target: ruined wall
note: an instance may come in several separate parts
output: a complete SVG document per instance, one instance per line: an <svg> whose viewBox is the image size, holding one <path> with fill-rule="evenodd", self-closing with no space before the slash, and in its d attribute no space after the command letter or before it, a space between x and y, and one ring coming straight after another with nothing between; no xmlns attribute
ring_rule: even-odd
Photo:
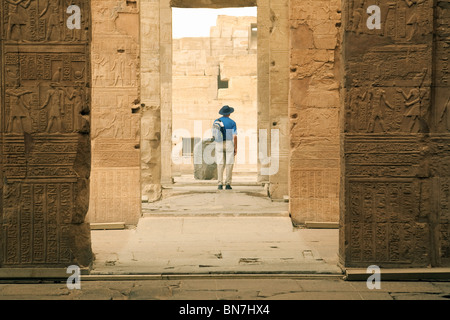
<svg viewBox="0 0 450 320"><path fill-rule="evenodd" d="M66 28L68 2L63 0L49 2L23 1L1 1L0 26L1 64L0 163L0 267L21 267L36 266L55 267L76 264L87 267L92 259L89 224L84 222L89 203L90 145L90 107L91 103L90 76L90 10L89 1L77 0L70 2L81 8L81 29Z"/></svg>
<svg viewBox="0 0 450 320"><path fill-rule="evenodd" d="M449 255L448 246L448 129L444 125L447 115L445 111L448 93L448 28L448 1L435 2L430 0L416 1L405 0L393 2L378 1L381 11L381 29L369 30L366 26L366 9L370 1L344 1L344 65L343 94L345 105L343 117L341 222L340 247L341 264L347 267L366 267L372 263L384 267L421 267L442 265ZM435 12L438 17L435 31L434 21Z"/></svg>
<svg viewBox="0 0 450 320"><path fill-rule="evenodd" d="M337 222L339 218L339 111L340 107L339 90L340 77L339 73L341 40L339 35L341 0L312 1L308 0L292 0L290 4L290 93L289 116L290 154L289 184L290 198L290 212L294 223L302 223L306 221L329 222Z"/></svg>
<svg viewBox="0 0 450 320"><path fill-rule="evenodd" d="M89 221L94 223L121 222L128 224L136 224L140 216L140 113L132 113L132 108L139 99L140 92L139 27L139 3L135 1L91 0L93 27L92 52L92 165L91 192L91 205L89 209Z"/></svg>
<svg viewBox="0 0 450 320"><path fill-rule="evenodd" d="M236 108L231 117L237 122L238 130L238 157L234 168L234 172L256 172L256 127L257 117L256 113L257 77L256 42L251 48L251 25L256 23L256 17L240 17L218 16L217 25L211 28L211 37L205 38L185 38L173 40L173 134L179 132L174 142L176 150L180 150L181 154L182 137L210 138L212 122L220 116L218 112L221 107L226 104ZM193 174L193 164L176 164L171 164L179 172ZM219 73L222 81L228 81L228 88L218 88L218 81ZM202 127L194 127L196 124ZM193 161L188 157L187 161Z"/></svg>

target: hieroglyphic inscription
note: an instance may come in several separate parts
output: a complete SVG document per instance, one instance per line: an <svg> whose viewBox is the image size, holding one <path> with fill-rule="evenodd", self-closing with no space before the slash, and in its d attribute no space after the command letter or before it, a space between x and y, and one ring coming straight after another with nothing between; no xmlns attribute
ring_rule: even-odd
<svg viewBox="0 0 450 320"><path fill-rule="evenodd" d="M3 259L4 265L13 265L60 264L69 263L72 258L67 236L71 221L71 208L74 204L74 184L68 183L22 183L16 182L5 185L3 196L3 219L4 245L5 249Z"/></svg>
<svg viewBox="0 0 450 320"><path fill-rule="evenodd" d="M345 241L341 243L341 259L346 266L367 266L371 263L387 267L402 266L427 266L434 263L435 249L432 237L434 231L433 218L432 155L434 151L426 137L433 125L432 93L433 73L433 1L427 0L370 1L362 0L348 0L343 3L347 11L344 23L345 79L345 118L343 146L344 158L345 211L343 218ZM369 29L366 25L368 5L377 4L381 11L381 29Z"/></svg>
<svg viewBox="0 0 450 320"><path fill-rule="evenodd" d="M386 181L352 180L349 189L349 207L347 212L350 224L349 237L352 244L349 255L352 262L369 263L376 260L379 265L386 265L399 263L404 264L416 263L420 264L428 261L429 233L427 223L416 222L419 214L419 186L411 180Z"/></svg>
<svg viewBox="0 0 450 320"><path fill-rule="evenodd" d="M389 38L393 40L407 42L413 40L417 37L428 35L432 30L432 21L428 18L432 12L433 1L429 0L396 0L381 1L359 0L349 0L345 2L348 11L346 27L346 30L358 34L375 34ZM374 4L378 5L382 14L381 19L382 27L378 30L371 30L367 28L366 21L368 16L366 12L367 8Z"/></svg>
<svg viewBox="0 0 450 320"><path fill-rule="evenodd" d="M5 56L6 79L5 104L6 132L14 134L31 133L65 133L85 131L89 130L89 124L88 119L85 115L89 113L89 91L85 86L89 79L88 65L85 54L77 53L56 53L50 54L42 52L26 52L19 53L15 52L19 47L11 46ZM84 52L83 46L72 49ZM39 50L43 51L44 47L40 46Z"/></svg>
<svg viewBox="0 0 450 320"><path fill-rule="evenodd" d="M62 41L67 42L79 42L86 41L90 35L87 27L90 23L89 18L89 2L82 0L46 0L42 1L36 0L3 0L2 5L3 15L2 32L4 39L12 41L41 42L49 41L52 42ZM70 5L76 5L80 8L81 14L80 29L70 29L66 27L66 21L70 15L66 11Z"/></svg>
<svg viewBox="0 0 450 320"><path fill-rule="evenodd" d="M140 114L131 112L140 95L140 67L139 10L140 6L138 1L112 0L96 0L91 2L93 9L93 36L91 60L92 64L92 83L93 87L92 106L92 154L91 205L89 211L89 221L94 222L113 222L124 221L129 224L136 224L140 214L140 183L139 174L140 158ZM105 182L110 185L105 193Z"/></svg>
<svg viewBox="0 0 450 320"><path fill-rule="evenodd" d="M83 222L86 199L82 199L88 185L90 160L89 140L90 120L90 56L89 43L90 39L89 0L4 0L2 4L0 27L1 37L1 64L2 72L0 129L1 177L1 193L0 266L18 267L23 266L66 266L76 261L81 266L90 264L90 242L87 228L77 234L72 231L78 229ZM67 14L66 9L70 4L77 5L81 10L81 29L71 29L66 27ZM81 261L78 248L85 248L87 252ZM73 212L77 213L76 222L72 221Z"/></svg>

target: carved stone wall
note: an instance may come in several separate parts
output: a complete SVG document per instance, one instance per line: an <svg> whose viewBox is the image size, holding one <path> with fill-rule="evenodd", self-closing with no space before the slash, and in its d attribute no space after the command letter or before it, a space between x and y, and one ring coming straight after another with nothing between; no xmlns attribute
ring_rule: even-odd
<svg viewBox="0 0 450 320"><path fill-rule="evenodd" d="M441 2L437 8L432 0L410 1L377 1L381 11L381 29L370 30L366 27L367 7L372 1L343 1L345 16L343 20L344 30L344 75L342 92L344 97L342 151L342 175L340 255L342 264L347 267L366 267L372 263L384 267L422 267L440 265L448 255L448 215L446 183L448 175L448 131L438 121L445 107L445 97L448 93L448 70L444 67L448 57L448 23L441 17L448 16L448 1ZM435 10L440 16L435 42L433 36Z"/></svg>
<svg viewBox="0 0 450 320"><path fill-rule="evenodd" d="M339 92L341 43L339 29L341 18L341 0L318 1L304 0L291 0L290 5L290 100L289 109L290 159L289 174L290 212L294 223L301 224L307 221L326 222L337 222L339 218L339 121L340 98Z"/></svg>
<svg viewBox="0 0 450 320"><path fill-rule="evenodd" d="M110 222L124 222L128 224L136 224L140 216L141 199L140 194L140 113L132 113L132 108L138 103L140 94L139 23L139 1L91 0L93 25L92 56L92 156L91 203L89 211L89 221L97 223Z"/></svg>
<svg viewBox="0 0 450 320"><path fill-rule="evenodd" d="M90 145L90 27L91 23L89 1L80 0L70 1L61 0L51 1L21 0L21 1L1 1L0 39L1 43L1 65L0 164L0 267L65 266L72 264L88 266L92 259L89 224L84 222L89 203ZM70 4L76 4L81 10L81 29L70 29L65 26L70 15L65 12Z"/></svg>
<svg viewBox="0 0 450 320"><path fill-rule="evenodd" d="M431 153L430 169L432 197L432 206L430 210L432 214L431 225L434 244L436 248L435 254L433 257L435 264L439 266L450 266L450 64L449 60L450 54L450 1L437 1L434 9L435 13L435 25L434 51L433 58L434 63L433 70L434 70L432 92L433 94L431 114L431 140L432 144Z"/></svg>

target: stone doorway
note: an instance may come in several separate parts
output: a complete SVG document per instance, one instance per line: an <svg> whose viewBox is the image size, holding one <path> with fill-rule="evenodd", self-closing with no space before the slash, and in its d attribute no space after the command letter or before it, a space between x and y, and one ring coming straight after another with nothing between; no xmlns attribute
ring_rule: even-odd
<svg viewBox="0 0 450 320"><path fill-rule="evenodd" d="M287 182L287 132L288 72L277 69L288 63L288 49L276 46L286 43L288 35L287 14L288 7L281 4L270 6L268 2L261 1L256 25L262 24L255 38L248 40L258 42L257 57L258 94L257 109L258 113L257 128L269 131L273 128L279 132L280 148L277 160L279 166L274 174L260 175L250 180L247 176L235 176L236 185L232 194L217 194L215 182L195 182L191 179L183 180L185 176L177 175L171 162L173 122L174 117L173 98L174 87L172 66L173 40L169 37L171 18L171 7L162 0L158 6L141 1L140 22L143 33L151 38L151 30L159 29L159 37L154 38L158 45L141 35L140 98L141 132L141 179L143 200L150 202L143 204L143 215L136 228L126 231L107 231L117 235L111 239L102 231L92 231L94 252L98 249L98 258L93 272L131 272L133 264L137 269L159 268L157 272L171 272L183 270L183 261L176 262L176 253L172 253L170 264L153 265L155 253L142 247L137 254L128 244L147 243L145 230L154 228L148 222L158 225L167 220L177 225L202 220L198 226L203 225L194 236L201 242L211 242L210 234L200 232L205 229L220 228L220 224L229 225L233 223L241 224L236 219L242 218L247 226L258 225L270 233L270 224L276 220L287 234L292 234L293 238L284 243L285 247L280 253L275 242L284 242L282 237L267 247L271 253L267 256L242 255L243 265L227 265L228 271L242 267L247 270L264 266L261 270L272 271L306 271L315 272L322 268L338 272L335 262L331 268L311 244L317 242L317 238L308 242L297 233L309 231L293 229L289 212ZM337 230L321 230L328 234L328 261L337 261L337 250L330 243L337 247ZM250 243L241 242L236 250L259 251L251 246L257 241L265 243L260 231L249 231ZM223 267L211 266L211 261L203 263L200 258L197 265L190 263L191 272L203 272L207 270L224 271ZM114 242L113 238L118 239L126 233L130 233L114 252L102 251L101 244ZM216 254L229 259L227 248L218 253L210 248L204 248L204 252L197 255L214 259ZM155 239L151 249L161 241L161 251L164 246L164 238ZM271 30L268 21L272 15L277 30ZM183 238L186 234L173 234L173 242ZM274 32L273 38L275 43L269 46L269 32ZM271 163L258 164L257 170L261 173L261 166L271 167ZM234 243L230 237L223 236L220 241ZM277 83L271 96L266 88ZM269 71L269 57L273 64ZM159 19L149 19L156 16L159 12ZM268 151L271 146L270 133ZM161 197L161 201L151 202ZM128 258L135 253L133 260ZM156 87L161 90L152 92ZM260 238L251 238L259 234ZM152 258L146 260L145 255ZM283 82L286 87L280 87ZM176 5L184 6L181 2ZM223 6L230 5L224 2Z"/></svg>
<svg viewBox="0 0 450 320"><path fill-rule="evenodd" d="M94 1L92 55L93 73L92 154L91 204L88 216L91 223L121 222L135 226L141 214L139 208L142 199L150 202L162 198L163 186L173 184L172 148L172 61L171 6L188 7L200 7L255 6L256 2L250 1L238 5L232 1L225 1L221 4L207 5L201 2L195 5L191 3L161 1L157 3L150 1L140 1L139 6L131 0L119 6L116 2ZM258 112L257 129L266 131L268 144L266 154L271 152L271 131L275 130L279 139L279 152L271 158L267 157L263 163L258 159L258 182L267 184L271 199L286 199L288 195L288 180L287 89L274 93L273 102L266 93L269 83L285 83L288 87L288 77L285 71L281 76L275 68L271 79L267 60L271 53L268 40L267 12L271 10L276 17L286 19L288 6L277 5L271 9L266 2L261 1L262 13L257 18L263 27L253 41L261 44L258 50ZM282 49L273 54L273 60L286 65L288 59L288 50ZM287 41L287 25L283 19L283 28L279 27L282 38ZM276 166L275 173L263 175L261 169L269 169ZM109 109L110 104L116 106L112 113ZM277 110L269 111L270 104ZM275 121L269 125L271 119Z"/></svg>

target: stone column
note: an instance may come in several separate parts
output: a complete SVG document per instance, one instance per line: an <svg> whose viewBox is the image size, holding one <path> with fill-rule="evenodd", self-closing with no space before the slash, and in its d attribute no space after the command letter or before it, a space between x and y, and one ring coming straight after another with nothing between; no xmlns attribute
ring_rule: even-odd
<svg viewBox="0 0 450 320"><path fill-rule="evenodd" d="M429 163L432 180L432 205L431 212L433 213L431 222L432 234L432 239L435 249L435 253L433 257L433 264L439 266L450 266L450 170L449 166L450 162L450 64L449 60L450 54L450 1L438 1L434 9L436 19L434 24L435 30L434 46L435 50L433 57L435 74L433 76L433 95L431 115L432 123L432 146L431 150L433 155L432 161Z"/></svg>
<svg viewBox="0 0 450 320"><path fill-rule="evenodd" d="M433 229L439 210L433 205L436 189L432 186L442 180L433 178L433 168L437 165L432 161L434 152L441 152L439 163L444 164L444 153L448 158L448 144L434 150L430 133L431 124L430 119L436 105L432 103L433 61L433 1L377 1L381 14L381 29L369 29L366 24L368 3L363 1L344 0L343 5L343 18L344 34L343 43L344 73L342 90L344 103L341 114L343 123L341 131L342 164L340 238L340 262L345 267L367 267L373 263L381 267L424 267L436 264L436 249Z"/></svg>
<svg viewBox="0 0 450 320"><path fill-rule="evenodd" d="M89 211L89 221L93 223L123 222L127 224L137 224L141 209L140 182L140 113L132 113L132 109L139 99L139 7L137 1L93 0L91 4L93 9L93 32L92 51L93 77L92 81L93 93L92 120L92 156L91 205Z"/></svg>
<svg viewBox="0 0 450 320"><path fill-rule="evenodd" d="M269 117L270 130L279 130L279 152L278 159L272 156L272 160L271 167L278 166L279 169L269 174L269 192L272 199L283 199L283 196L288 195L288 154L289 146L288 123L289 69L289 0L271 0L269 5L270 9L269 46L269 100L270 104ZM273 164L273 160L278 161L277 165ZM271 139L271 146L276 142ZM267 135L272 135L269 131Z"/></svg>
<svg viewBox="0 0 450 320"><path fill-rule="evenodd" d="M0 167L0 243L0 267L65 267L69 265L89 266L92 260L89 224L84 221L89 205L90 146L90 109L91 103L90 76L90 1L76 0L70 3L79 6L81 15L81 29L68 29L65 22L69 17L66 1L53 1L48 3L33 1L2 2L0 26L1 66L1 80Z"/></svg>
<svg viewBox="0 0 450 320"><path fill-rule="evenodd" d="M341 20L340 13L341 0L314 1L308 0L290 0L290 50L290 101L289 105L290 165L289 173L290 195L290 212L294 223L301 224L307 221L326 222L339 222L339 112L340 102L339 97L340 39L339 28Z"/></svg>
<svg viewBox="0 0 450 320"><path fill-rule="evenodd" d="M161 184L169 184L173 183L172 172L172 161L171 157L172 147L172 10L170 4L170 0L160 0L160 78L161 112Z"/></svg>
<svg viewBox="0 0 450 320"><path fill-rule="evenodd" d="M270 13L269 0L258 0L257 5L257 70L258 74L257 87L257 130L264 130L268 133L267 138L267 150L270 150L270 119L269 115L270 105L270 94L268 89L269 85L269 39L271 22L270 21ZM258 158L257 168L258 176L257 181L263 183L269 183L269 176L261 174L261 168L267 168L271 165L268 163L261 163L261 159L259 155ZM260 151L258 143L258 155Z"/></svg>
<svg viewBox="0 0 450 320"><path fill-rule="evenodd" d="M141 14L140 31L141 43L141 103L146 104L142 109L141 132L141 172L142 196L147 197L149 201L159 200L161 193L161 95L160 56L160 1L146 0L140 0Z"/></svg>

